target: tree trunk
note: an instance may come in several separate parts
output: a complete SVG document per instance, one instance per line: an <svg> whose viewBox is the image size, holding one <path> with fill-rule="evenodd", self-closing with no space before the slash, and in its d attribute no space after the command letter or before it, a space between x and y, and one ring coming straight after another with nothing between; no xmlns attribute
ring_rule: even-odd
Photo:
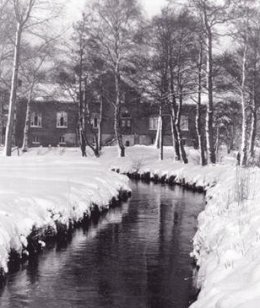
<svg viewBox="0 0 260 308"><path fill-rule="evenodd" d="M164 150L163 133L163 121L162 110L162 106L160 106L159 116L160 122L159 120L158 127L160 124L159 131L159 143L160 147L159 145L160 151L159 160L161 160L161 162L164 158Z"/></svg>
<svg viewBox="0 0 260 308"><path fill-rule="evenodd" d="M207 149L209 158L211 163L215 164L216 162L216 157L214 143L214 139L213 118L214 114L213 97L213 67L212 46L212 36L211 29L208 29L207 37L208 41L207 56L207 76L208 98L207 114L206 119L206 129Z"/></svg>
<svg viewBox="0 0 260 308"><path fill-rule="evenodd" d="M102 131L103 115L103 102L104 104L103 99L103 81L101 81L101 89L100 106L99 110L100 118L98 124L98 148L100 152L102 148Z"/></svg>
<svg viewBox="0 0 260 308"><path fill-rule="evenodd" d="M257 96L256 90L257 86L257 50L255 50L254 60L255 59L254 65L254 69L253 92L253 96L252 103L253 101L252 112L251 122L250 139L250 144L249 149L251 158L254 158L255 156L255 142L256 138L257 122L257 100L256 102Z"/></svg>
<svg viewBox="0 0 260 308"><path fill-rule="evenodd" d="M32 98L33 86L32 86L29 93L27 103L26 110L26 114L24 130L23 139L22 152L27 152L28 150L28 144L30 124L31 114L31 102Z"/></svg>
<svg viewBox="0 0 260 308"><path fill-rule="evenodd" d="M159 115L157 123L157 128L155 141L155 145L157 149L160 149L160 138L161 122L160 112L159 110Z"/></svg>
<svg viewBox="0 0 260 308"><path fill-rule="evenodd" d="M118 145L119 149L119 153L120 157L125 157L125 148L123 144L123 140L122 136L120 132L120 106L115 105L114 114L114 127L115 135Z"/></svg>
<svg viewBox="0 0 260 308"><path fill-rule="evenodd" d="M177 130L175 124L175 113L173 109L172 107L171 114L171 131L173 144L175 152L176 157L174 158L179 161L181 160L180 149L178 137Z"/></svg>
<svg viewBox="0 0 260 308"><path fill-rule="evenodd" d="M198 98L196 112L196 129L198 141L199 148L200 154L200 162L203 167L207 164L205 153L204 143L202 129L202 123L201 108L201 104L202 84L202 73L203 53L203 49L202 44L201 42L201 47L199 57L198 77Z"/></svg>
<svg viewBox="0 0 260 308"><path fill-rule="evenodd" d="M241 96L242 116L242 138L240 154L241 159L240 160L240 165L245 166L247 165L247 159L248 161L247 153L248 149L247 132L247 119L246 110L245 91L246 71L247 50L247 43L245 43L244 51L243 54L242 69L242 73L241 92Z"/></svg>
<svg viewBox="0 0 260 308"><path fill-rule="evenodd" d="M97 146L99 151L101 151L102 147L102 120L101 118L98 124L98 135L97 140L98 138L97 142Z"/></svg>
<svg viewBox="0 0 260 308"><path fill-rule="evenodd" d="M176 124L177 111L176 96L175 98L174 83L173 64L172 55L171 55L169 64L170 80L169 84L171 97L171 102L170 106L171 110L171 129L173 144L175 150L176 160L180 161L181 159L180 147L177 129Z"/></svg>
<svg viewBox="0 0 260 308"><path fill-rule="evenodd" d="M181 157L184 163L187 164L188 162L187 156L186 153L184 146L183 137L182 139L182 134L180 126L181 117L182 109L182 102L183 104L182 97L182 93L180 93L179 102L179 103L176 120L175 124L177 133L177 137L180 148ZM179 91L182 92L182 90Z"/></svg>
<svg viewBox="0 0 260 308"><path fill-rule="evenodd" d="M252 112L251 126L250 139L250 155L253 159L255 156L255 142L256 138L257 122L257 112L256 103L254 99L254 104Z"/></svg>
<svg viewBox="0 0 260 308"><path fill-rule="evenodd" d="M216 132L216 137L215 148L216 158L219 159L218 155L219 149L219 136L220 134L219 127L217 127Z"/></svg>
<svg viewBox="0 0 260 308"><path fill-rule="evenodd" d="M79 93L78 112L78 124L79 136L79 140L82 158L87 156L86 151L86 145L85 126L85 112L84 114L85 109L83 106L83 85L82 87L83 79L83 58L84 52L82 47L80 47L80 51L79 68ZM86 99L86 79L85 81L85 101Z"/></svg>
<svg viewBox="0 0 260 308"><path fill-rule="evenodd" d="M119 149L119 153L120 157L125 157L125 147L123 143L123 137L122 139L120 120L121 111L120 92L120 77L118 64L115 71L115 91L116 97L114 118L114 127L115 135Z"/></svg>
<svg viewBox="0 0 260 308"><path fill-rule="evenodd" d="M87 157L86 150L86 141L83 130L81 128L80 133L80 145L82 157Z"/></svg>
<svg viewBox="0 0 260 308"><path fill-rule="evenodd" d="M17 92L18 78L19 67L20 53L20 49L22 33L22 26L20 22L18 22L17 25L14 56L13 69L11 87L9 106L8 117L5 139L5 144L4 155L7 156L11 156L12 150L12 144L14 128L14 119L16 103Z"/></svg>
<svg viewBox="0 0 260 308"><path fill-rule="evenodd" d="M184 144L181 131L179 123L176 123L176 127L177 135L178 142L180 146L180 151L182 160L186 165L188 162L188 161L186 153L184 146Z"/></svg>

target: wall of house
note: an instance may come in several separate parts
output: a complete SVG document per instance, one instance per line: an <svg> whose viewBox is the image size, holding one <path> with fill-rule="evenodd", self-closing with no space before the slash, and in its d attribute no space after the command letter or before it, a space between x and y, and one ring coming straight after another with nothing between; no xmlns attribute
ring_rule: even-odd
<svg viewBox="0 0 260 308"><path fill-rule="evenodd" d="M31 113L35 112L42 115L42 127L30 127L29 134L29 146L40 146L38 145L47 146L55 146L59 145L61 137L64 137L66 146L76 146L77 142L76 138L77 118L77 105L74 103L50 102L33 102L31 105ZM26 107L26 101L19 102L17 113L16 132L17 141L16 142L18 146L22 146L23 138L23 133L25 121ZM66 112L68 115L68 124L66 128L57 128L57 112ZM39 144L33 143L35 137L39 138Z"/></svg>
<svg viewBox="0 0 260 308"><path fill-rule="evenodd" d="M8 111L9 99L9 95L7 91L5 90L0 90L0 145L3 145L5 141L5 133L7 121Z"/></svg>
<svg viewBox="0 0 260 308"><path fill-rule="evenodd" d="M76 133L78 117L77 104L73 103L53 101L38 101L31 104L31 113L35 112L42 115L42 127L30 127L29 134L29 146L56 146L60 144L60 138L64 137L64 146L76 146L78 142ZM141 102L141 95L128 84L122 83L121 87L122 101L121 125L127 121L128 124L121 128L124 144L130 146L138 144L150 145L154 143L156 136L156 130L149 129L149 118L158 116L160 107L156 104L152 104L145 102ZM102 96L103 105L102 128L102 140L104 145L111 145L115 144L114 129L114 108L113 104L115 99L113 80L110 76L106 76L104 82L104 96ZM188 131L182 131L185 144L189 146L197 146L196 135L196 127L195 123L196 117L196 104L192 105L183 105L183 115L188 118ZM22 146L26 109L26 101L20 101L17 106L16 135L16 145ZM87 100L89 107L92 124L94 119L100 119L100 96L96 95L89 88ZM172 146L171 123L170 113L166 106L163 111L164 129L164 144L167 146ZM68 128L57 128L57 113L62 111L68 113ZM87 128L88 138L89 142L94 142L94 135L98 130L88 123ZM99 81L96 85L96 91L101 90ZM95 88L95 84L90 86ZM38 142L34 142L37 138Z"/></svg>
<svg viewBox="0 0 260 308"><path fill-rule="evenodd" d="M157 104L153 104L142 102L139 94L130 87L124 85L121 90L123 98L122 101L122 110L128 109L129 114L129 118L125 118L121 117L121 121L131 121L131 127L121 127L121 131L124 141L133 144L140 144L149 145L154 143L156 136L156 130L149 130L149 117L158 116L159 112L159 107ZM102 139L105 144L113 144L114 134L114 106L113 108L114 97L113 86L111 86L111 80L107 80L105 92L109 93L109 97L105 96L103 98L103 112L102 129L103 135ZM189 126L189 130L182 132L185 145L197 147L196 126L195 122L196 120L196 104L191 105L183 105L183 115L188 117ZM172 146L170 111L166 108L164 108L164 139L165 145ZM99 115L100 102L95 100L94 98L90 98L89 102L91 114ZM94 133L98 131L94 129Z"/></svg>

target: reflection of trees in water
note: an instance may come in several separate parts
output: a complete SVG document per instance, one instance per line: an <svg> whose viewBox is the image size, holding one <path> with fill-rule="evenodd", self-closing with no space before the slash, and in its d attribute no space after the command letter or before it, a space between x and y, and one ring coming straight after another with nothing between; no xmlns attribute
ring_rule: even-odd
<svg viewBox="0 0 260 308"><path fill-rule="evenodd" d="M172 307L185 307L190 291L190 282L183 279L191 275L189 254L184 250L190 245L191 235L186 230L186 224L190 222L188 216L197 214L197 209L193 207L196 197L190 193L186 193L180 188L170 188L166 186L138 183L133 186L133 196L130 201L121 207L108 212L106 216L102 217L96 226L90 226L87 231L77 231L71 242L66 246L44 253L35 264L31 263L29 271L19 271L3 296L7 300L11 301L24 292L23 297L31 300L34 306L40 308L42 299L46 299L42 307L51 306L52 300L57 300L55 304L79 305L98 308L123 307ZM15 307L13 303L6 307Z"/></svg>

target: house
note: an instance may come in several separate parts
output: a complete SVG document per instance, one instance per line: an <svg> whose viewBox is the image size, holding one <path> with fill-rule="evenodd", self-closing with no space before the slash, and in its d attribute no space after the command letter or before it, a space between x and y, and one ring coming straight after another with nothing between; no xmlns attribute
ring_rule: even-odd
<svg viewBox="0 0 260 308"><path fill-rule="evenodd" d="M72 147L78 145L77 131L78 123L78 102L64 89L60 85L46 84L40 86L31 104L31 113L29 135L29 147L42 146L65 146ZM120 119L121 130L125 146L131 146L137 144L150 145L154 143L156 136L159 110L157 105L146 102L142 102L139 94L128 83L123 83L121 87L122 96L121 100L122 104ZM94 91L88 91L87 99L89 104L90 116L87 127L87 137L90 142L94 142L94 136L98 131L100 121L102 120L101 130L102 142L105 145L111 145L115 144L114 130L114 109L113 105L114 89L113 85L108 78L105 82L104 92L109 94L102 96L102 116L100 115L101 97L93 95ZM184 104L181 120L181 127L185 144L191 146L197 146L195 125L196 117L196 104L188 102ZM16 133L16 145L20 147L22 146L26 112L26 100L20 100L17 104ZM164 124L164 145L173 145L171 131L171 125L169 113L166 109L163 114ZM91 85L94 89L96 85Z"/></svg>
<svg viewBox="0 0 260 308"><path fill-rule="evenodd" d="M77 146L77 136L76 131L78 119L77 112L77 104L67 92L58 85L45 84L40 86L40 89L38 88L35 96L31 103L31 113L29 135L29 146L32 147L43 145L42 146L73 146ZM21 147L23 142L23 135L26 113L26 100L20 100L17 104L16 133L16 142L17 146Z"/></svg>
<svg viewBox="0 0 260 308"><path fill-rule="evenodd" d="M158 104L146 101L142 101L141 95L137 92L131 84L131 82L125 81L121 86L121 103L120 124L123 137L123 141L126 146L131 146L137 144L149 145L153 144L156 138L158 120L159 108ZM113 83L109 79L107 75L103 81L103 92L105 93L102 98L97 95L98 99L94 97L89 98L91 102L90 106L92 129L87 130L93 132L89 134L90 141L93 137L93 133L97 133L100 121L102 118L102 138L103 144L113 144L114 138L114 110L113 103L115 95ZM196 105L192 100L184 102L183 112L181 119L181 128L185 144L191 146L197 146L196 127ZM164 145L173 145L171 130L171 120L169 111L166 107L163 113L164 131ZM97 81L97 85L93 84L92 86L98 90L101 84ZM100 115L100 111L101 99L102 101L102 116Z"/></svg>

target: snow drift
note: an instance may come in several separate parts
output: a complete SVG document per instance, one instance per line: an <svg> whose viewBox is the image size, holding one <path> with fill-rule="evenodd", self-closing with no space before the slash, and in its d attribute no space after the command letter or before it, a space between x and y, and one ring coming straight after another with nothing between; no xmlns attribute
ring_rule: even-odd
<svg viewBox="0 0 260 308"><path fill-rule="evenodd" d="M107 208L112 199L118 197L121 191L129 191L127 177L105 170L100 163L78 158L75 159L62 157L55 157L51 159L40 156L19 158L13 157L8 159L4 157L0 158L0 267L6 272L10 252L14 251L20 254L26 252L27 244L27 239L33 229L43 229L51 228L55 231L57 227L57 223L67 226L82 220L84 216L90 214L91 209L95 205L101 210Z"/></svg>

